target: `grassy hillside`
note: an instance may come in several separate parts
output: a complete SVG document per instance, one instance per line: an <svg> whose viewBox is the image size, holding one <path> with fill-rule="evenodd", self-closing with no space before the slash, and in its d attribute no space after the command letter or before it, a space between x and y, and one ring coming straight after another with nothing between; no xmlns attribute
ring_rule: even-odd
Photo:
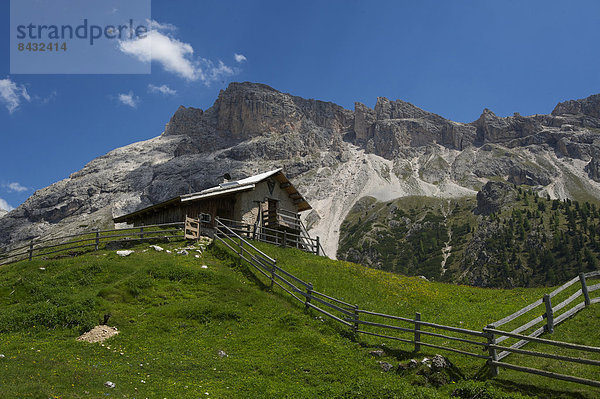
<svg viewBox="0 0 600 399"><path fill-rule="evenodd" d="M358 304L363 309L412 318L416 312L421 312L422 320L481 331L486 325L500 319L533 302L552 290L548 287L534 288L495 289L426 281L418 277L409 277L364 267L350 262L334 261L295 250L277 248L264 244L258 245L278 260L278 265L309 282L313 283L315 289L351 303ZM567 383L506 370L502 370L499 378L495 379L494 383L530 394L546 397L569 397L576 392L583 393L591 391L591 397L596 397L600 391ZM600 335L596 333L596 324L600 316L600 306L595 305L558 326L552 335L544 334L543 338L560 340L593 346L600 346ZM515 356L507 358L509 362L588 378L597 379L597 367L565 365L555 361L543 359L520 358ZM469 378L476 378L481 372L482 362L466 356L445 353ZM361 336L361 341L373 345L393 345L404 353L398 355L402 359L409 359L415 356L410 345L396 343L369 336ZM546 346L527 345L526 349L577 356L582 354ZM539 314L527 314L502 327L510 331ZM565 299L578 289L576 285L553 298L555 304ZM447 345L449 342L428 337L428 342ZM430 357L436 350L423 348L424 355ZM473 347L465 345L463 349L473 351ZM600 360L600 354L589 357Z"/></svg>
<svg viewBox="0 0 600 399"><path fill-rule="evenodd" d="M512 288L556 285L579 273L598 269L600 252L600 211L596 205L586 202L552 200L540 197L525 188L514 188L514 200L507 201L499 210L487 215L476 215L477 200L473 198L447 200L423 197L410 197L382 203L372 198L364 198L356 204L342 225L338 258L360 263L376 268L408 275L424 275L429 279L481 286ZM442 261L445 252L448 256L444 265Z"/></svg>
<svg viewBox="0 0 600 399"><path fill-rule="evenodd" d="M249 271L227 255L223 248L214 247L199 258L147 251L148 246L140 246L126 259L104 251L75 258L46 261L23 262L0 269L0 354L1 397L68 398L126 397L303 398L323 397L364 398L429 398L448 397L453 393L459 397L522 398L518 392L543 397L594 397L594 391L578 386L557 383L541 378L515 376L507 372L491 382L461 381L435 388L412 376L384 373L368 351L381 347L382 341L363 337L357 342L350 341L343 330L292 302L279 291L271 292ZM409 314L417 310L423 312L423 319L478 329L540 296L541 289L489 290L448 285L395 275L344 262L337 262L292 250L284 250L266 245L262 247L279 261L279 265L312 282L317 289L368 308L399 314ZM120 333L103 344L78 343L75 338L98 322L106 314L111 314L109 324L118 327ZM429 351L414 355L392 342L384 360L394 364L435 354ZM470 377L474 377L481 365L447 354ZM589 334L590 326L581 326L573 334L589 345L599 345L597 334ZM105 381L115 382L116 388L103 387ZM227 353L226 358L218 355L221 350Z"/></svg>

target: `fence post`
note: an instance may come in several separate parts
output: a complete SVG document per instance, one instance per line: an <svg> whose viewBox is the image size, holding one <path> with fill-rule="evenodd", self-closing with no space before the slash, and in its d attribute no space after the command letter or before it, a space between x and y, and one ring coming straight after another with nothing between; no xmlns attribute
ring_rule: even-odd
<svg viewBox="0 0 600 399"><path fill-rule="evenodd" d="M275 259L271 265L272 270L271 271L271 282L270 286L271 290L272 290L274 286L274 282L276 273L276 261Z"/></svg>
<svg viewBox="0 0 600 399"><path fill-rule="evenodd" d="M283 232L283 240L282 247L285 248L286 248L287 242L287 232L285 229Z"/></svg>
<svg viewBox="0 0 600 399"><path fill-rule="evenodd" d="M307 309L311 308L310 307L309 305L311 301L311 297L313 289L313 287L312 283L308 283L307 292L305 303L306 310Z"/></svg>
<svg viewBox="0 0 600 399"><path fill-rule="evenodd" d="M490 373L492 377L496 377L499 373L499 367L491 363L498 360L497 352L496 349L491 346L488 346L490 359L488 361L490 368ZM485 331L484 331L487 335L488 341L488 345L496 345L496 340L493 332ZM486 328L494 328L494 325L488 325Z"/></svg>
<svg viewBox="0 0 600 399"><path fill-rule="evenodd" d="M545 315L547 319L546 330L547 332L552 333L553 333L554 327L553 312L550 295L549 294L545 294L543 298L543 302L544 302L546 308L546 312Z"/></svg>
<svg viewBox="0 0 600 399"><path fill-rule="evenodd" d="M318 235L316 238L316 249L315 253L318 257L319 256L320 244L320 239Z"/></svg>
<svg viewBox="0 0 600 399"><path fill-rule="evenodd" d="M415 317L414 339L415 347L415 352L419 352L421 348L420 343L420 328L421 314L418 312L416 312Z"/></svg>
<svg viewBox="0 0 600 399"><path fill-rule="evenodd" d="M99 247L99 241L100 237L99 235L99 231L100 230L96 229L95 238L95 251L98 251Z"/></svg>
<svg viewBox="0 0 600 399"><path fill-rule="evenodd" d="M144 237L144 229L142 225L140 228L140 239L143 239Z"/></svg>
<svg viewBox="0 0 600 399"><path fill-rule="evenodd" d="M355 334L357 334L359 329L359 322L358 324L359 318L359 309L358 305L354 305L354 314L355 320L353 328Z"/></svg>
<svg viewBox="0 0 600 399"><path fill-rule="evenodd" d="M239 245L240 253L239 251L240 259L243 255L243 243L242 239L240 239L239 244Z"/></svg>
<svg viewBox="0 0 600 399"><path fill-rule="evenodd" d="M31 261L33 257L33 249L34 243L35 242L31 241L29 247L29 253L28 260Z"/></svg>
<svg viewBox="0 0 600 399"><path fill-rule="evenodd" d="M587 286L586 281L585 275L582 271L579 275L582 287L582 292L584 296L585 306L590 306L591 303Z"/></svg>

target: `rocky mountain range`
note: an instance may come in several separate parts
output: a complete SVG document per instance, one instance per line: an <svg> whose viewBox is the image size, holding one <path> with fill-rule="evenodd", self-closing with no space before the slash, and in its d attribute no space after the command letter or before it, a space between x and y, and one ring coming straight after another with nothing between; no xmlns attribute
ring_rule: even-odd
<svg viewBox="0 0 600 399"><path fill-rule="evenodd" d="M369 196L382 201L413 195L446 198L473 196L489 180L503 180L519 185L527 185L554 198L572 198L595 201L600 198L600 95L559 103L549 115L499 117L487 108L473 123L457 123L403 101L378 98L374 109L358 102L351 111L333 103L297 97L258 83L231 83L226 90L222 90L213 106L206 110L181 106L174 114L159 137L116 149L94 160L67 178L34 193L26 202L0 219L0 248L42 236L50 236L111 226L112 218L181 194L202 189L220 182L220 176L227 172L234 178L241 178L281 166L314 208L304 218L311 234L320 236L327 254L333 257L337 252L340 225L358 199Z"/></svg>

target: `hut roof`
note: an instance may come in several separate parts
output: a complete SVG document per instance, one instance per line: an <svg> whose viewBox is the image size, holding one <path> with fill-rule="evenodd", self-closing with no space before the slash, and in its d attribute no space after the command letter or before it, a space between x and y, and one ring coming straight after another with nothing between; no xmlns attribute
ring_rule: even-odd
<svg viewBox="0 0 600 399"><path fill-rule="evenodd" d="M253 190L257 184L271 177L280 184L280 186L292 199L298 208L298 212L313 209L282 172L282 167L268 172L266 172L237 181L231 181L219 184L218 186L208 188L199 192L183 195L165 201L113 219L115 223L122 223L134 217L140 216L148 212L171 206L177 204L202 200L206 199L240 192Z"/></svg>

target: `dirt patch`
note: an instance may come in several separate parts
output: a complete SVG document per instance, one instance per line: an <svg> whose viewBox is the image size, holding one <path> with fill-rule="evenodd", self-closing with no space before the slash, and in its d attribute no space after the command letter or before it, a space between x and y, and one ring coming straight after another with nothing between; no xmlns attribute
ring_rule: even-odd
<svg viewBox="0 0 600 399"><path fill-rule="evenodd" d="M116 327L112 327L105 325L98 325L91 330L83 334L76 339L79 341L84 341L92 343L98 342L102 342L107 339L119 333Z"/></svg>

